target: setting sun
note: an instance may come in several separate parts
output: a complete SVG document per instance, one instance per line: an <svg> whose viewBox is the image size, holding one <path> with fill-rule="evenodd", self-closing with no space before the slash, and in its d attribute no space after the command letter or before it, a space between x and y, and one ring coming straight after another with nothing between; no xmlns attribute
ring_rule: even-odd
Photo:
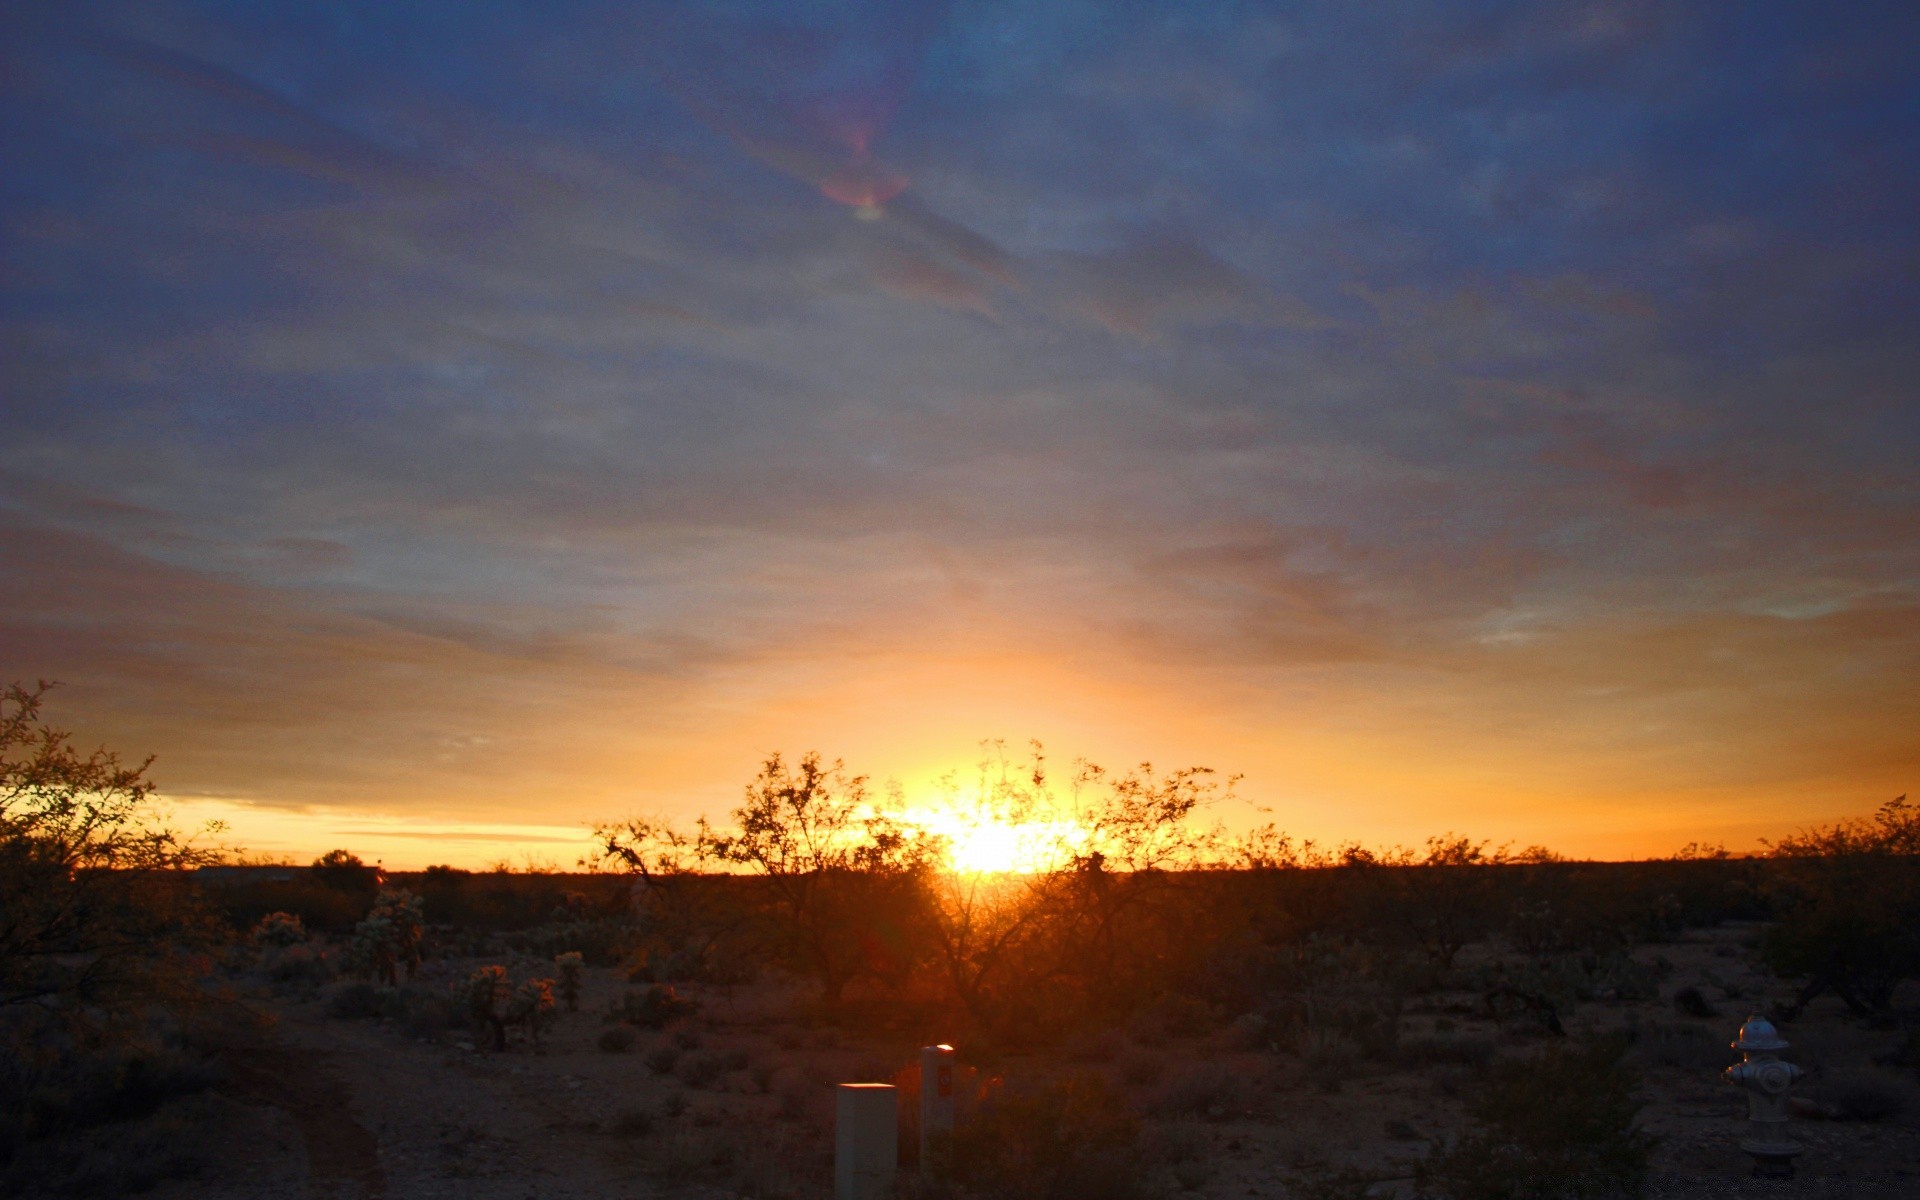
<svg viewBox="0 0 1920 1200"><path fill-rule="evenodd" d="M979 817L942 808L922 817L926 829L948 839L948 869L965 874L1025 873L1050 869L1069 859L1086 834L1076 822L1061 820L1011 821Z"/></svg>

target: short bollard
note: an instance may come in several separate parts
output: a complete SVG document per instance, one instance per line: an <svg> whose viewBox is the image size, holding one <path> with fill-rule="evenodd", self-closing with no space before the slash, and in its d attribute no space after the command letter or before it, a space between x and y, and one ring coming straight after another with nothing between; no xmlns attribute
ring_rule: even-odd
<svg viewBox="0 0 1920 1200"><path fill-rule="evenodd" d="M1739 1141L1740 1148L1755 1159L1754 1174L1761 1177L1790 1178L1794 1175L1793 1159L1802 1152L1802 1147L1785 1135L1790 1112L1788 1093L1803 1073L1798 1067L1774 1057L1774 1053L1788 1047L1771 1022L1757 1015L1748 1018L1731 1047L1742 1052L1743 1062L1726 1069L1723 1077L1746 1090L1749 1104L1749 1136Z"/></svg>
<svg viewBox="0 0 1920 1200"><path fill-rule="evenodd" d="M899 1159L896 1087L890 1084L848 1083L837 1087L835 1167L835 1200L884 1200L891 1195Z"/></svg>
<svg viewBox="0 0 1920 1200"><path fill-rule="evenodd" d="M950 1151L949 1140L953 1131L955 1106L954 1091L955 1050L949 1044L922 1047L920 1061L920 1116L919 1129L920 1169L923 1174L942 1173L949 1164L945 1160Z"/></svg>

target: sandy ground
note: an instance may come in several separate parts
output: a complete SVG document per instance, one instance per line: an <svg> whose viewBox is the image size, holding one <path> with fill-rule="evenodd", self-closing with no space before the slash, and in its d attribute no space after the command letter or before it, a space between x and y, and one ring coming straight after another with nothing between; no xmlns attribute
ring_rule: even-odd
<svg viewBox="0 0 1920 1200"><path fill-rule="evenodd" d="M490 1053L459 1034L417 1040L391 1022L330 1019L323 997L260 1001L274 1019L267 1029L237 1033L207 1171L152 1193L172 1198L573 1198L748 1195L808 1197L828 1194L832 1082L886 1076L910 1061L920 1038L875 1028L817 1029L792 1022L793 996L776 989L700 994L699 1016L666 1031L641 1031L628 1053L600 1050L606 1010L629 985L610 971L591 971L580 1012L563 1014L543 1045ZM1571 1034L1658 1026L1674 1049L1642 1056L1646 1128L1660 1137L1650 1188L1654 1196L1804 1197L1851 1196L1920 1197L1920 1090L1912 1072L1874 1066L1900 1036L1848 1018L1836 1003L1821 1001L1786 1033L1796 1046L1784 1056L1811 1070L1804 1092L1815 1102L1848 1080L1868 1079L1900 1095L1904 1111L1878 1122L1800 1119L1793 1128L1806 1150L1794 1182L1754 1180L1737 1146L1745 1111L1742 1096L1718 1079L1718 1044L1728 1041L1748 1009L1789 996L1790 988L1759 973L1744 948L1752 932L1732 925L1640 951L1672 962L1658 1002L1585 1004L1567 1022ZM1227 1103L1154 1120L1151 1135L1186 1150L1168 1188L1198 1197L1287 1196L1300 1168L1318 1162L1354 1165L1382 1178L1370 1195L1408 1193L1414 1164L1432 1140L1462 1127L1462 1068L1359 1063L1335 1091L1312 1084L1293 1055L1233 1049L1218 1036L1075 1048L1073 1066L1110 1072L1143 1111L1193 1073L1232 1079ZM1525 1049L1461 997L1431 997L1405 1019L1406 1037L1438 1029L1493 1037L1502 1048ZM1704 1019L1678 1016L1669 997L1686 985L1698 985L1719 1013ZM439 985L464 977L470 962L429 963L422 982ZM1010 1079L1060 1066L1055 1058L995 1064ZM648 1063L674 1053L678 1074Z"/></svg>

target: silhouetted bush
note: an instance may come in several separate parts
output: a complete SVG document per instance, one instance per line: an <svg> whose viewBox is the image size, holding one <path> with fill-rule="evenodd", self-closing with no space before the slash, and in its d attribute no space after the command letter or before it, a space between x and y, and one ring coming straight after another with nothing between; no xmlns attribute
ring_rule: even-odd
<svg viewBox="0 0 1920 1200"><path fill-rule="evenodd" d="M1888 1012L1894 991L1902 981L1920 977L1920 810L1901 797L1882 806L1871 818L1817 828L1783 839L1772 847L1776 903L1782 917L1763 940L1763 957L1777 974L1808 981L1790 1015L1823 992L1832 991L1857 1015Z"/></svg>
<svg viewBox="0 0 1920 1200"><path fill-rule="evenodd" d="M1400 1045L1401 1061L1410 1065L1428 1065L1449 1064L1479 1066L1491 1061L1495 1053L1493 1040L1485 1036L1437 1033L1433 1036L1404 1039Z"/></svg>
<svg viewBox="0 0 1920 1200"><path fill-rule="evenodd" d="M1847 1074L1827 1082L1817 1090L1833 1119L1850 1121L1877 1122L1898 1116L1906 1108L1907 1096L1896 1081L1867 1074Z"/></svg>
<svg viewBox="0 0 1920 1200"><path fill-rule="evenodd" d="M631 990L624 992L614 1011L619 1019L644 1028L659 1029L676 1020L690 1015L698 1009L694 1002L683 998L669 985L653 984L643 992Z"/></svg>
<svg viewBox="0 0 1920 1200"><path fill-rule="evenodd" d="M1180 1068L1154 1091L1146 1106L1149 1113L1157 1117L1188 1117L1217 1121L1243 1114L1249 1105L1250 1091L1247 1079L1221 1065L1197 1063Z"/></svg>
<svg viewBox="0 0 1920 1200"><path fill-rule="evenodd" d="M1083 1073L1025 1092L1001 1093L983 1104L953 1132L951 1160L955 1177L970 1188L1012 1200L1125 1200L1145 1194L1147 1184L1139 1121L1115 1092L1097 1075Z"/></svg>
<svg viewBox="0 0 1920 1200"><path fill-rule="evenodd" d="M620 1025L603 1031L597 1039L597 1044L602 1051L610 1053L622 1053L630 1051L638 1037L631 1027Z"/></svg>
<svg viewBox="0 0 1920 1200"><path fill-rule="evenodd" d="M31 1014L8 1023L8 1035L35 1039L41 1053L0 1057L0 1195L123 1195L196 1170L201 1161L196 1144L204 1135L205 1112L176 1102L206 1090L222 1077L217 1065L179 1044L160 1040L121 1042L88 1050L61 1044L43 1015Z"/></svg>
<svg viewBox="0 0 1920 1200"><path fill-rule="evenodd" d="M389 1014L388 998L392 989L381 988L367 982L356 982L343 985L334 991L328 1002L328 1014L336 1018L349 1020L376 1019Z"/></svg>
<svg viewBox="0 0 1920 1200"><path fill-rule="evenodd" d="M1553 1200L1561 1198L1637 1195L1643 1186L1652 1138L1637 1128L1636 1080L1621 1061L1621 1046L1610 1041L1583 1045L1557 1045L1532 1058L1499 1063L1490 1068L1468 1106L1474 1126L1450 1146L1435 1151L1422 1166L1423 1184L1452 1200Z"/></svg>
<svg viewBox="0 0 1920 1200"><path fill-rule="evenodd" d="M674 1076L690 1088L702 1089L710 1085L724 1073L725 1065L719 1057L708 1053L693 1053L680 1058L673 1070Z"/></svg>

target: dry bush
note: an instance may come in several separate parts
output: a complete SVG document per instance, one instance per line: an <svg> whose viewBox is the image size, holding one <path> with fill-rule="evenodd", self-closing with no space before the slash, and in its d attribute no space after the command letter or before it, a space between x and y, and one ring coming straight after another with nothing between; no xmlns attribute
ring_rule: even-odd
<svg viewBox="0 0 1920 1200"><path fill-rule="evenodd" d="M1776 905L1782 917L1764 936L1764 959L1777 974L1808 981L1788 1016L1794 1016L1817 995L1831 990L1857 1015L1887 1013L1900 982L1920 977L1920 809L1901 797L1882 806L1872 817L1814 829L1781 840L1771 848Z"/></svg>
<svg viewBox="0 0 1920 1200"><path fill-rule="evenodd" d="M203 1164L199 1149L218 1113L203 1092L222 1077L217 1065L177 1039L145 1035L85 1047L61 1037L42 1016L28 1015L25 1022L38 1030L15 1027L13 1032L31 1037L37 1053L0 1060L0 1183L0 1195L41 1196L58 1195L119 1196L145 1190L166 1179L192 1174Z"/></svg>
<svg viewBox="0 0 1920 1200"><path fill-rule="evenodd" d="M1467 1034L1437 1033L1433 1036L1404 1039L1400 1045L1401 1061L1410 1066L1451 1065L1482 1066L1491 1061L1495 1053L1495 1045L1492 1039L1483 1035Z"/></svg>
<svg viewBox="0 0 1920 1200"><path fill-rule="evenodd" d="M650 1029L660 1029L697 1011L697 1005L692 1001L682 998L671 985L652 984L643 991L626 990L615 1004L613 1011L616 1017L631 1024Z"/></svg>
<svg viewBox="0 0 1920 1200"><path fill-rule="evenodd" d="M725 1066L720 1057L710 1053L701 1052L683 1056L673 1070L674 1076L691 1089L703 1089L711 1085L725 1073Z"/></svg>
<svg viewBox="0 0 1920 1200"><path fill-rule="evenodd" d="M366 1020L377 1019L388 1014L389 1009L387 1000L390 990L365 982L350 982L338 987L328 999L328 1015L343 1020Z"/></svg>
<svg viewBox="0 0 1920 1200"><path fill-rule="evenodd" d="M1451 1200L1553 1200L1638 1194L1643 1185L1653 1139L1637 1127L1638 1102L1634 1096L1637 1081L1621 1060L1621 1047L1609 1041L1584 1045L1556 1044L1533 1058L1497 1063L1485 1075L1468 1105L1474 1126L1449 1146L1437 1148L1422 1165L1423 1186Z"/></svg>
<svg viewBox="0 0 1920 1200"><path fill-rule="evenodd" d="M1875 1072L1849 1071L1823 1080L1809 1090L1811 1096L1822 1104L1831 1120L1874 1122L1888 1120L1901 1114L1907 1107L1910 1090L1897 1078Z"/></svg>
<svg viewBox="0 0 1920 1200"><path fill-rule="evenodd" d="M347 959L349 971L390 987L398 985L399 968L404 967L407 980L413 980L422 959L422 943L424 931L424 909L421 899L405 889L382 889L378 892L373 907L356 926L348 950Z"/></svg>
<svg viewBox="0 0 1920 1200"><path fill-rule="evenodd" d="M1181 1065L1152 1094L1145 1105L1148 1114L1163 1118L1191 1118L1219 1121L1244 1113L1250 1105L1251 1083L1241 1074L1218 1064L1200 1062Z"/></svg>
<svg viewBox="0 0 1920 1200"><path fill-rule="evenodd" d="M1738 1053L1730 1049L1728 1032L1695 1025L1656 1024L1652 1025L1629 1024L1624 1032L1632 1057L1645 1065L1677 1069L1696 1074L1713 1074L1738 1061Z"/></svg>
<svg viewBox="0 0 1920 1200"><path fill-rule="evenodd" d="M822 1124L830 1113L831 1093L826 1087L797 1070L788 1068L777 1071L772 1083L772 1093L776 1097L778 1114L785 1119Z"/></svg>
<svg viewBox="0 0 1920 1200"><path fill-rule="evenodd" d="M559 971L558 990L569 1012L578 1012L582 984L583 958L579 952L568 951L555 956L555 964Z"/></svg>
<svg viewBox="0 0 1920 1200"><path fill-rule="evenodd" d="M954 1177L964 1185L1009 1200L1128 1200L1145 1194L1147 1170L1139 1120L1100 1076L1082 1073L1024 1092L1004 1092L983 1103L954 1132L950 1149Z"/></svg>
<svg viewBox="0 0 1920 1200"><path fill-rule="evenodd" d="M602 1051L610 1053L623 1053L629 1051L635 1043L637 1036L631 1027L622 1025L605 1030L597 1040L597 1045Z"/></svg>

